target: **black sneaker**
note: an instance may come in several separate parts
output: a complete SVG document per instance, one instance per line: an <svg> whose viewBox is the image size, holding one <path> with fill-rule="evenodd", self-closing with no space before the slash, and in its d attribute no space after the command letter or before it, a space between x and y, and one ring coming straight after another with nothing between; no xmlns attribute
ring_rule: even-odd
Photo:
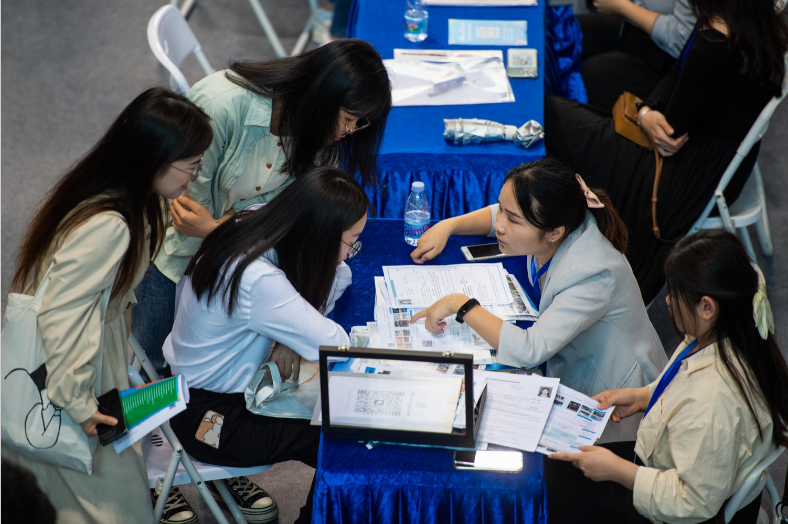
<svg viewBox="0 0 788 524"><path fill-rule="evenodd" d="M198 524L198 519L197 515L177 487L172 487L167 497L160 523L161 524ZM151 494L154 506L157 499L152 489Z"/></svg>
<svg viewBox="0 0 788 524"><path fill-rule="evenodd" d="M250 481L248 477L243 476L224 480L235 501L238 505L246 519L250 523L266 523L274 521L278 518L278 507L274 499L262 489ZM214 497L219 503L225 504L219 492L212 482L206 482L206 485Z"/></svg>

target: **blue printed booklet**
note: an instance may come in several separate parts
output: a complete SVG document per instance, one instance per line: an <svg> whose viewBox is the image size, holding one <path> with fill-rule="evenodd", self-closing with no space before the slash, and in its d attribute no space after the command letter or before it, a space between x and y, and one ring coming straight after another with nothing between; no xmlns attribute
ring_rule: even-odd
<svg viewBox="0 0 788 524"><path fill-rule="evenodd" d="M477 20L449 19L449 33L448 44L453 45L485 45L508 46L527 46L527 21L499 20Z"/></svg>

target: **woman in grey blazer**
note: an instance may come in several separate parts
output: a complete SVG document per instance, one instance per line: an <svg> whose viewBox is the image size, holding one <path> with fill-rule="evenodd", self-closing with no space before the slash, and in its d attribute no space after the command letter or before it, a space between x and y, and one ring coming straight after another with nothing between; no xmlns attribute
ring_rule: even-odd
<svg viewBox="0 0 788 524"><path fill-rule="evenodd" d="M412 318L412 322L424 318L427 330L437 333L443 331L443 319L456 314L496 349L498 363L518 367L534 367L546 361L547 376L560 377L562 384L588 395L613 387L642 387L654 381L667 363L666 354L646 312L636 280L624 255L627 241L626 230L603 190L591 191L569 167L554 159L548 158L518 166L507 174L498 204L440 222L423 235L411 256L416 263L426 262L439 254L452 234L497 236L502 253L525 257L540 315L532 326L524 330L502 320L481 307L470 297L460 294L448 295ZM634 427L618 429L626 434L637 431Z"/></svg>

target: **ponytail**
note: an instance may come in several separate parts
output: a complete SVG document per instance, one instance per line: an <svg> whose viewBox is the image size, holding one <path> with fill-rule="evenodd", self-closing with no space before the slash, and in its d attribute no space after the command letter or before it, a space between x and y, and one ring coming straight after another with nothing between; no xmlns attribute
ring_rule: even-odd
<svg viewBox="0 0 788 524"><path fill-rule="evenodd" d="M565 227L565 237L581 226L585 220L586 211L590 211L594 217L601 233L620 253L626 253L629 233L607 194L602 189L592 189L599 202L594 208L589 207L584 188L574 170L566 164L554 158L547 157L533 162L526 163L511 170L503 182L512 181L514 194L525 219L544 233L559 227Z"/></svg>
<svg viewBox="0 0 788 524"><path fill-rule="evenodd" d="M613 206L610 197L603 190L594 188L593 190L603 205L604 203L604 208L589 209L597 222L598 229L616 249L624 255L626 252L628 241L628 232L624 223L620 216Z"/></svg>

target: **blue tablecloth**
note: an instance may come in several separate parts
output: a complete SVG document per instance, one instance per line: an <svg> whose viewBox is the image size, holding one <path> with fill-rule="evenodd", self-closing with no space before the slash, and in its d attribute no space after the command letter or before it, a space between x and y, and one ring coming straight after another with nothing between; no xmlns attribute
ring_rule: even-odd
<svg viewBox="0 0 788 524"><path fill-rule="evenodd" d="M420 180L425 183L433 218L441 219L469 212L496 200L505 174L513 167L545 156L544 143L540 142L527 149L517 148L511 141L461 146L443 140L444 118L478 118L519 126L532 119L543 124L543 99L547 82L548 93L577 98L584 102L585 92L579 79L580 29L569 7L549 11L549 53L545 46L546 1L542 0L535 7L429 7L429 38L422 43L411 43L403 37L403 16L406 6L405 0L355 0L352 7L348 27L348 36L372 42L385 60L393 57L393 48L448 49L448 18L527 20L528 47L538 51L539 77L534 79L510 79L515 103L454 106L396 107L391 110L378 162L378 186L367 189L380 217L401 218L412 181ZM451 46L455 49L501 49L506 59L506 46Z"/></svg>
<svg viewBox="0 0 788 524"><path fill-rule="evenodd" d="M524 453L524 470L517 474L457 471L453 467L453 450L386 445L370 450L355 441L323 438L321 444L315 483L313 524L418 523L545 523L547 515L542 456L534 453ZM402 220L386 219L370 219L361 237L364 246L358 256L348 262L353 272L353 283L336 304L333 318L347 330L354 325L364 325L373 318L375 294L373 276L382 276L382 266L412 264L409 255L413 248L404 242L404 224ZM459 246L492 242L491 238L454 236L450 239L443 253L432 263L441 265L466 263ZM528 294L532 292L527 276L525 256L500 260L508 271L516 276ZM528 327L531 323L517 323L522 327Z"/></svg>

